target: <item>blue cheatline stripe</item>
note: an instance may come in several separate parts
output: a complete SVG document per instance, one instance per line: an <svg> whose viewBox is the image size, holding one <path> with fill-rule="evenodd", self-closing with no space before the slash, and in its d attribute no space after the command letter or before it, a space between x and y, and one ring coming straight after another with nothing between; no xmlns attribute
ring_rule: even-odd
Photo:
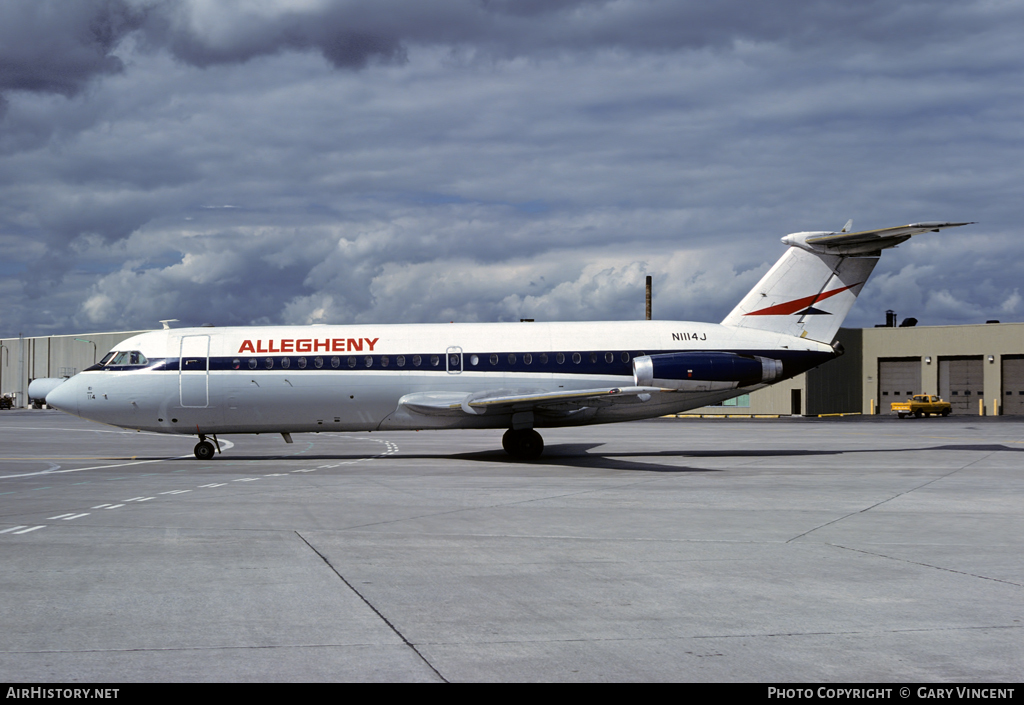
<svg viewBox="0 0 1024 705"><path fill-rule="evenodd" d="M448 372L444 353L416 353L400 355L363 354L317 355L277 355L221 356L208 358L210 371L283 372L298 374L322 371L357 372L363 371L388 372L429 371ZM461 372L530 373L545 373L632 376L632 359L648 353L642 351L561 351L541 353L507 352L463 352L461 364ZM769 350L689 350L652 350L651 355L678 353L730 352L746 356L754 355L782 360L787 378L832 359L833 353L810 351ZM105 371L152 371L179 372L180 364L179 358L150 359L149 365L138 367L124 366L97 368ZM185 371L204 372L206 358L194 358L195 363L186 362ZM613 361L606 361L609 353Z"/></svg>

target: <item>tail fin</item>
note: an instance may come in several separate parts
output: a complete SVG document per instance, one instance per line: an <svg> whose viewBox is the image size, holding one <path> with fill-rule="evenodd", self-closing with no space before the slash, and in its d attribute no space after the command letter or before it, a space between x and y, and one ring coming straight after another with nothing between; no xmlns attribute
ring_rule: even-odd
<svg viewBox="0 0 1024 705"><path fill-rule="evenodd" d="M761 329L827 343L831 342L878 261L881 250L894 246L916 234L970 223L925 222L891 228L853 233L806 232L787 235L782 241L791 246L783 256L723 321L723 325Z"/></svg>

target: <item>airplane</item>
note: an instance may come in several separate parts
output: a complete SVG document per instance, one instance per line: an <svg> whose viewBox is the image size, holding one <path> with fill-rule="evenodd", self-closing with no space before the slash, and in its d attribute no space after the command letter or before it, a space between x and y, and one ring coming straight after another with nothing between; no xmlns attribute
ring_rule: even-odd
<svg viewBox="0 0 1024 705"><path fill-rule="evenodd" d="M523 460L538 459L545 447L537 428L565 427L652 418L714 404L791 378L843 354L834 337L884 250L918 234L972 223L928 222L851 233L852 220L841 230L791 233L781 239L788 247L776 264L719 324L677 321L543 322L167 328L127 338L96 363L45 394L47 405L80 417L128 429L198 436L194 457L206 461L220 451L218 434L280 433L288 444L293 433L460 429L505 429L501 445L511 456Z"/></svg>

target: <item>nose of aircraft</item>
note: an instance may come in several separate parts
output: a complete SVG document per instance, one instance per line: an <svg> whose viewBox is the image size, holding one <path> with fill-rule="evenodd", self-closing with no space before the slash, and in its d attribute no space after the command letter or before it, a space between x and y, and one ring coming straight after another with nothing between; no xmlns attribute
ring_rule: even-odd
<svg viewBox="0 0 1024 705"><path fill-rule="evenodd" d="M78 415L78 403L79 395L77 391L79 387L78 381L74 376L47 393L45 397L46 403L49 406L71 414Z"/></svg>

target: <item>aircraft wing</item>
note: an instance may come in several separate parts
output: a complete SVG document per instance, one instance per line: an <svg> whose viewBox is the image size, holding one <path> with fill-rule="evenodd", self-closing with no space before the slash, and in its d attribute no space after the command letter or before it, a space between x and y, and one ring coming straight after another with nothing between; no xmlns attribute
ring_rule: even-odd
<svg viewBox="0 0 1024 705"><path fill-rule="evenodd" d="M650 399L652 393L676 391L657 387L609 387L596 389L551 391L543 390L493 390L477 393L423 392L406 395L400 401L399 405L412 412L432 416L496 414L515 413L525 411L566 411L587 407L642 403Z"/></svg>
<svg viewBox="0 0 1024 705"><path fill-rule="evenodd" d="M806 244L818 249L840 252L848 248L861 251L868 245L875 250L879 250L894 246L908 239L913 235L930 231L936 232L943 228L956 227L971 224L964 222L959 223L934 221L908 224L908 225L848 233L847 232L815 234L805 239Z"/></svg>

